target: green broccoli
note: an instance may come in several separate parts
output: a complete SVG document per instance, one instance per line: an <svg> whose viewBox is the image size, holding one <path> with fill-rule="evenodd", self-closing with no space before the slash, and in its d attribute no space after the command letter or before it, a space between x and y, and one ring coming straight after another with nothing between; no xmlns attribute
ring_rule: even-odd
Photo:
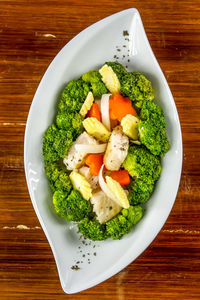
<svg viewBox="0 0 200 300"><path fill-rule="evenodd" d="M88 238L94 241L99 240L104 240L108 238L107 234L106 233L106 228L105 224L100 224L95 218L91 219L90 219L87 217L83 218L78 225L79 231L81 233L85 236L84 237Z"/></svg>
<svg viewBox="0 0 200 300"><path fill-rule="evenodd" d="M123 78L127 73L126 69L119 63L117 62L106 62L107 65L111 67L117 76L121 84Z"/></svg>
<svg viewBox="0 0 200 300"><path fill-rule="evenodd" d="M120 213L115 217L106 223L106 231L109 237L110 237L115 240L115 239L119 239L124 235L129 233L133 225L134 225L139 222L142 217L143 213L142 212L142 208L139 206L130 206L129 209L122 209Z"/></svg>
<svg viewBox="0 0 200 300"><path fill-rule="evenodd" d="M45 164L51 163L56 161L60 158L61 158L65 157L67 151L71 146L73 142L72 132L61 129L59 130L54 124L48 128L45 133L43 139L43 155Z"/></svg>
<svg viewBox="0 0 200 300"><path fill-rule="evenodd" d="M49 180L50 186L53 192L54 192L57 190L62 190L68 194L69 194L72 188L71 179L70 181L69 175L69 171L67 171L66 167L60 163L59 162L55 162L51 164L49 164L45 167L45 171L46 175Z"/></svg>
<svg viewBox="0 0 200 300"><path fill-rule="evenodd" d="M60 102L59 105L59 110L63 111L64 110L68 112L79 112L81 108L81 107L85 100L90 90L89 85L84 81L80 78L81 79L70 81L65 88L61 96Z"/></svg>
<svg viewBox="0 0 200 300"><path fill-rule="evenodd" d="M56 126L54 124L48 128L45 133L43 137L43 155L45 164L53 162L59 159L59 155L55 149L54 147L54 143L57 133L58 130Z"/></svg>
<svg viewBox="0 0 200 300"><path fill-rule="evenodd" d="M65 157L67 152L73 143L73 137L71 132L66 130L60 129L62 130L58 130L57 134L54 141L54 147L58 154L60 158L64 158Z"/></svg>
<svg viewBox="0 0 200 300"><path fill-rule="evenodd" d="M79 221L81 220L92 210L91 203L83 198L80 193L76 190L72 190L68 197L67 193L61 190L56 190L53 195L53 202L56 213L62 218L63 218L69 221Z"/></svg>
<svg viewBox="0 0 200 300"><path fill-rule="evenodd" d="M152 101L154 98L154 93L153 88L151 83L144 75L139 72L130 72L123 76L121 83L121 90L122 95L127 96L134 102L136 101L136 105L137 107L141 107L143 101L145 100Z"/></svg>
<svg viewBox="0 0 200 300"><path fill-rule="evenodd" d="M166 123L164 117L162 109L155 103L153 102L145 101L142 106L140 114L140 119L138 128L139 130L139 135L141 143L145 145L150 151L152 154L161 156L161 157L169 150L170 146L170 145L165 128L166 127Z"/></svg>
<svg viewBox="0 0 200 300"><path fill-rule="evenodd" d="M102 95L107 93L107 89L105 85L101 79L101 76L98 70L92 70L82 75L82 79L87 83L91 85L91 89L94 97L101 98Z"/></svg>
<svg viewBox="0 0 200 300"><path fill-rule="evenodd" d="M81 195L77 190L72 190L72 191L68 197L67 196L66 206L67 216L67 220L72 221L79 221L81 220L92 211L92 206L90 202L90 201L84 199Z"/></svg>
<svg viewBox="0 0 200 300"><path fill-rule="evenodd" d="M67 219L67 213L66 209L67 201L67 193L63 192L65 191L60 190L56 190L53 195L53 202L54 208L57 214L62 218Z"/></svg>
<svg viewBox="0 0 200 300"><path fill-rule="evenodd" d="M123 164L123 167L128 171L131 176L140 179L145 182L149 184L151 184L155 181L159 179L161 172L161 166L160 159L149 152L150 151L143 146L139 146L133 145L129 147L128 154Z"/></svg>
<svg viewBox="0 0 200 300"><path fill-rule="evenodd" d="M127 234L131 230L132 226L136 224L142 217L142 208L139 206L130 206L130 208L128 209L122 209L122 211L115 217L109 221L105 224L100 224L95 218L91 219L87 217L81 220L81 221L78 225L80 233L81 233L86 237L94 241L99 240L104 240L110 237L113 239L120 239L123 235Z"/></svg>
<svg viewBox="0 0 200 300"><path fill-rule="evenodd" d="M58 127L58 128L68 130L66 131L71 131L71 132L73 136L73 140L74 140L82 133L83 129L82 120L83 122L83 117L78 113L69 112L65 111L59 111L56 117L56 123Z"/></svg>
<svg viewBox="0 0 200 300"><path fill-rule="evenodd" d="M128 196L128 199L131 205L136 205L144 203L149 200L150 197L154 189L154 183L147 183L139 179L135 179L131 181L130 188Z"/></svg>

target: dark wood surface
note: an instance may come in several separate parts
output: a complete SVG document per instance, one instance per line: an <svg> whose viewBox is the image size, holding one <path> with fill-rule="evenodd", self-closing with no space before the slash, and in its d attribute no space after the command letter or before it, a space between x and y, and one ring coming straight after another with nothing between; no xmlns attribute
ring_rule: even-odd
<svg viewBox="0 0 200 300"><path fill-rule="evenodd" d="M82 0L73 1L19 0L14 1L0 0L0 7L0 299L173 299L200 299L200 136L200 4L199 0L167 1L158 0L150 1L107 0L93 2ZM179 114L182 129L184 154L182 176L179 190L174 207L165 225L155 240L142 255L125 269L102 284L75 295L67 295L62 291L51 250L33 209L26 185L23 163L23 146L25 125L30 105L37 87L47 67L57 53L72 37L91 24L111 14L130 7L137 7L140 13L151 45L171 88Z"/></svg>

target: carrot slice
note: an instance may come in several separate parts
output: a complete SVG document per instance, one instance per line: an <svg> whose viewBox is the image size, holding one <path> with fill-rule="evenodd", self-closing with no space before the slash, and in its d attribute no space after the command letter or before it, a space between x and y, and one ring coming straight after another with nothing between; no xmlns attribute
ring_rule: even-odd
<svg viewBox="0 0 200 300"><path fill-rule="evenodd" d="M109 110L110 118L113 120L117 120L121 122L122 118L128 114L135 115L136 115L136 112L133 107L130 99L126 97L126 98L124 97L120 94L115 94L109 102Z"/></svg>
<svg viewBox="0 0 200 300"><path fill-rule="evenodd" d="M98 176L100 170L103 163L103 156L105 155L99 154L89 154L86 158L85 162L90 168L90 173L94 176Z"/></svg>
<svg viewBox="0 0 200 300"><path fill-rule="evenodd" d="M94 117L101 122L101 113L99 107L97 103L93 103L93 104L87 115L87 117Z"/></svg>
<svg viewBox="0 0 200 300"><path fill-rule="evenodd" d="M119 184L124 185L126 185L130 183L130 176L127 170L123 170L121 169L117 171L113 171L110 176L112 179L116 180Z"/></svg>

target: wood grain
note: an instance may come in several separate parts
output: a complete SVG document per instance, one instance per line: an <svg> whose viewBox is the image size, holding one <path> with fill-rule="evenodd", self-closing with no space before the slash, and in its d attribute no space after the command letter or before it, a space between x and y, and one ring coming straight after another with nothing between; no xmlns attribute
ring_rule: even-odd
<svg viewBox="0 0 200 300"><path fill-rule="evenodd" d="M0 147L0 299L95 299L120 299L200 299L200 187L200 54L200 4L199 0L169 1L154 0L132 1L103 0L95 3L81 0L73 1L65 0L50 1L0 0ZM23 143L26 119L36 89L47 67L56 54L72 37L91 24L111 14L130 7L136 7L140 12L151 45L171 88L179 114L183 136L183 167L180 187L174 207L165 225L155 240L139 258L118 274L101 284L76 295L67 295L62 291L52 253L32 207L25 180L23 162Z"/></svg>

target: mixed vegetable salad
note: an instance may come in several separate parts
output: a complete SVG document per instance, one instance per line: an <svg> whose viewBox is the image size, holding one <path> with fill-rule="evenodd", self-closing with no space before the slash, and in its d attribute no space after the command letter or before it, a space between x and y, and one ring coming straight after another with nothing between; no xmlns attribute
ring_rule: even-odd
<svg viewBox="0 0 200 300"><path fill-rule="evenodd" d="M141 72L129 72L118 62L107 62L98 70L93 70L86 73L76 80L69 81L61 96L55 121L46 131L43 138L43 154L46 174L53 193L53 203L55 210L60 217L70 221L77 222L80 233L92 240L119 239L130 231L133 226L142 219L143 211L141 205L148 200L153 192L155 185L161 174L161 159L169 149L170 145L165 129L166 125L162 109L154 102L154 91L151 83Z"/></svg>

